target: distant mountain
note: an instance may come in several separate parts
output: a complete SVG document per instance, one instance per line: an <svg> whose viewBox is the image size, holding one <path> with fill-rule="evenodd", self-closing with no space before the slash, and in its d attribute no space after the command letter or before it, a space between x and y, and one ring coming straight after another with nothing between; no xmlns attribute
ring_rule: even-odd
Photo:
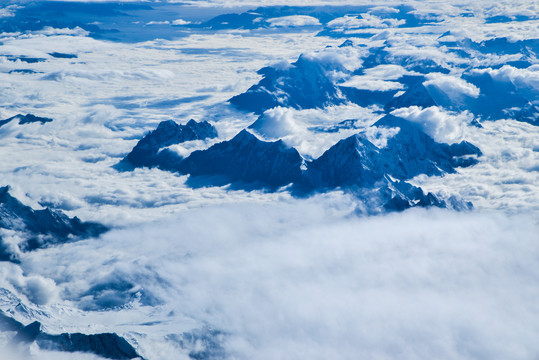
<svg viewBox="0 0 539 360"><path fill-rule="evenodd" d="M428 74L435 74L434 79L449 72L448 68L430 59L414 55L405 55L392 52L390 43L386 42L384 46L371 48L366 56L361 60L363 66L352 72L321 57L320 59L301 54L297 61L286 66L264 67L257 72L264 77L245 92L230 98L230 103L239 109L260 114L269 109L279 106L300 109L322 108L347 103L354 103L364 107L375 105L383 107L387 112L401 107L418 106L423 107L438 106L451 111L468 111L485 120L512 118L534 124L539 114L536 110L539 100L536 90L515 82L492 77L489 68L479 70L475 67L467 70L463 64L456 64L465 70L458 80L447 78L445 87L436 85L436 81L426 84L429 79ZM514 56L510 60L491 67L497 69L506 64L517 68L524 69L538 63L539 43L537 39L523 40L514 42L504 38L497 38L477 43L469 40L446 42L440 42L448 47L448 51L455 52L462 58L469 58L478 53L487 58L493 53L501 56L522 55L516 61ZM401 84L404 90L402 94L394 90L369 89L367 83L364 88L347 84L345 80L354 78L356 82L371 69L381 65L399 65L411 73L392 80ZM448 82L463 80L479 89L479 95L457 91ZM352 42L345 42L342 47L354 46ZM335 80L335 72L341 74L340 80ZM338 56L339 47L334 50Z"/></svg>
<svg viewBox="0 0 539 360"><path fill-rule="evenodd" d="M244 93L231 98L229 102L239 109L261 114L266 110L277 106L292 107L297 109L320 108L325 106L341 104L348 101L345 95L329 77L329 72L333 70L346 71L342 69L336 69L333 65L310 58L305 55L301 55L296 62L292 63L289 67L284 69L272 67L265 67L257 72L264 77L258 84L254 85Z"/></svg>
<svg viewBox="0 0 539 360"><path fill-rule="evenodd" d="M401 104L410 103L416 106L418 101L430 106L434 104L426 89L422 88L421 82L425 80L421 74L427 74L433 72L449 73L449 70L428 59L421 59L410 56L399 56L393 55L385 48L371 48L370 54L363 59L362 67L352 73L343 67L323 60L310 57L302 54L297 61L284 68L272 67L261 68L257 73L263 76L259 83L252 86L245 92L230 98L230 103L239 109L260 114L269 109L279 106L301 109L319 108L351 102L363 106L377 104L383 106L391 102L390 107L395 108ZM366 69L389 64L395 64L420 74L414 75L405 75L398 79L408 89L407 94L393 100L397 90L376 90L360 89L338 84L334 79L334 73L338 72L344 76L363 75ZM352 46L348 43L345 47Z"/></svg>
<svg viewBox="0 0 539 360"><path fill-rule="evenodd" d="M403 107L418 106L424 108L432 106L438 106L451 111L468 111L484 120L493 120L510 118L536 125L539 117L539 109L535 104L539 99L535 91L517 87L513 82L494 79L488 71L476 71L472 70L464 73L460 78L479 89L479 95L475 97L460 93L458 100L433 84L427 86L421 81L412 85L400 96L395 97L385 104L385 110L389 111Z"/></svg>
<svg viewBox="0 0 539 360"><path fill-rule="evenodd" d="M106 227L100 224L91 222L83 222L77 217L71 218L62 212L48 208L41 210L35 210L30 207L23 204L9 193L9 187L5 186L0 188L0 228L22 232L27 235L23 243L18 244L21 251L28 251L47 246L68 241L72 239L94 237L99 235L108 230ZM16 260L16 256L4 242L0 239L0 260Z"/></svg>
<svg viewBox="0 0 539 360"><path fill-rule="evenodd" d="M20 125L38 122L42 124L42 125L48 122L52 122L54 120L52 119L43 117L39 117L31 114L21 115L23 114L19 114L17 115L12 117L4 120L0 120L0 127L12 121L17 121Z"/></svg>
<svg viewBox="0 0 539 360"><path fill-rule="evenodd" d="M432 59L428 59L416 56L406 55L400 55L392 54L388 49L390 46L389 42L385 42L383 47L374 47L369 50L369 54L363 59L362 68L358 69L357 73L362 73L362 69L367 69L375 67L379 65L386 65L390 64L399 65L410 71L426 74L433 72L437 72L446 74L450 72L450 70L433 61Z"/></svg>
<svg viewBox="0 0 539 360"><path fill-rule="evenodd" d="M178 155L166 149L162 149L172 145L194 140L202 140L217 137L217 131L212 125L205 121L201 122L191 120L183 126L171 120L160 122L156 129L142 138L133 149L116 167L118 170L128 170L137 167L159 167L165 169L174 169L173 163L177 163L182 159Z"/></svg>
<svg viewBox="0 0 539 360"><path fill-rule="evenodd" d="M298 15L315 17L322 25L338 17L344 16L347 12L362 12L368 10L370 6L356 6L338 7L324 6L326 7L303 6L270 6L268 7L260 7L255 9L251 9L242 13L231 13L219 15L196 26L197 27L216 30L227 29L258 29L271 27L270 19Z"/></svg>
<svg viewBox="0 0 539 360"><path fill-rule="evenodd" d="M537 126L539 126L539 106L534 105L530 103L527 103L520 111L516 112L515 117L517 120L531 124Z"/></svg>
<svg viewBox="0 0 539 360"><path fill-rule="evenodd" d="M463 79L481 89L479 97L468 102L467 107L473 113L486 119L515 118L517 114L533 101L539 101L539 97L535 91L535 98L531 97L523 89L519 89L512 81L501 81L493 78L489 72L471 71L463 74ZM534 107L528 107L528 116L533 115Z"/></svg>
<svg viewBox="0 0 539 360"><path fill-rule="evenodd" d="M478 51L485 54L491 54L510 55L519 54L526 58L535 58L539 52L539 39L528 39L522 40L510 39L506 37L500 37L496 38L488 39L476 42L468 38L454 42L441 42L441 44L450 47L458 47L466 51ZM451 35L451 32L448 32L443 35Z"/></svg>
<svg viewBox="0 0 539 360"><path fill-rule="evenodd" d="M392 99L385 105L385 109L389 111L403 107L418 106L425 108L438 105L427 89L422 83L419 83L414 85L408 89L401 95Z"/></svg>

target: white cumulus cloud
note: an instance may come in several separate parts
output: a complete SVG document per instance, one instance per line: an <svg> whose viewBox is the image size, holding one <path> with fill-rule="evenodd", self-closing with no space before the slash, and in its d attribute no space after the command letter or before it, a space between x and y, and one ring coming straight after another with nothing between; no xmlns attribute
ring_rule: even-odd
<svg viewBox="0 0 539 360"><path fill-rule="evenodd" d="M190 21L182 19L177 19L173 21L172 20L172 25L187 25L191 23Z"/></svg>
<svg viewBox="0 0 539 360"><path fill-rule="evenodd" d="M296 135L303 132L303 130L296 122L293 116L294 111L283 107L277 107L265 111L259 118L250 128L254 130L266 138L271 139L277 139L292 135Z"/></svg>
<svg viewBox="0 0 539 360"><path fill-rule="evenodd" d="M391 112L391 114L405 119L420 125L424 132L431 136L438 142L451 143L457 142L462 140L463 130L473 119L470 114L466 112L458 114L447 112L435 106L423 109L417 106L397 109Z"/></svg>
<svg viewBox="0 0 539 360"><path fill-rule="evenodd" d="M338 29L343 29L374 28L384 28L395 27L405 23L405 20L392 19L390 18L384 19L368 13L366 13L361 15L361 17L347 15L343 17L337 18L331 21L327 25L328 27Z"/></svg>
<svg viewBox="0 0 539 360"><path fill-rule="evenodd" d="M310 16L302 15L290 15L292 16L287 16L267 19L266 21L270 23L274 27L291 27L312 26L316 26L321 25L318 19Z"/></svg>
<svg viewBox="0 0 539 360"><path fill-rule="evenodd" d="M539 64L536 64L524 69L515 68L509 65L505 65L498 69L476 70L476 72L480 72L484 71L489 73L493 78L495 80L505 82L512 82L518 87L528 87L532 88L536 91L539 91Z"/></svg>
<svg viewBox="0 0 539 360"><path fill-rule="evenodd" d="M430 74L427 76L428 80L422 84L425 86L433 86L439 89L452 99L459 99L465 96L476 98L479 96L480 92L479 88L472 84L467 82L460 78L453 76L436 73L434 74Z"/></svg>

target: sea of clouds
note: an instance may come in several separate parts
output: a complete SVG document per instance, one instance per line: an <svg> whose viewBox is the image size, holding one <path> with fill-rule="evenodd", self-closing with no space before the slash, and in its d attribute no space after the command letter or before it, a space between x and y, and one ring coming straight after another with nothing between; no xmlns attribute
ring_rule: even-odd
<svg viewBox="0 0 539 360"><path fill-rule="evenodd" d="M22 273L7 274L3 264L2 287L19 290L32 300L38 299L49 316L48 328L52 333L74 329L86 323L91 331L116 331L137 343L141 354L149 359L177 359L191 349L177 342L185 333L208 332L226 358L247 359L310 358L316 359L341 358L410 359L440 357L448 359L530 359L539 353L537 342L538 246L539 223L531 214L506 215L488 212L455 213L443 210L413 210L402 213L362 218L354 215L355 202L340 193L306 200L292 200L269 204L248 203L206 207L185 212L175 219L111 232L97 240L89 240L23 255ZM118 306L103 313L98 306ZM66 310L70 306L89 310L84 312ZM102 293L87 291L97 288L105 289ZM125 293L138 294L130 298Z"/></svg>
<svg viewBox="0 0 539 360"><path fill-rule="evenodd" d="M157 39L131 44L91 39L83 29L48 29L38 32L1 34L0 55L43 57L48 61L29 64L0 57L1 120L23 112L53 118L53 123L24 125L10 123L0 128L0 177L19 199L35 208L46 205L62 209L72 216L102 222L115 228L102 237L20 255L21 265L0 263L0 287L13 291L32 312L14 314L20 322L42 321L47 332L116 332L128 339L146 359L180 359L210 346L220 358L239 359L396 359L444 358L449 359L530 359L538 356L539 230L539 134L535 126L507 119L471 127L471 114L449 112L437 107L397 109L394 114L415 122L439 142L470 141L484 152L479 164L442 177L418 176L412 181L427 191L459 195L475 204L473 212L457 213L441 210L415 210L373 217L363 217L364 203L339 191L298 200L286 192L239 191L224 187L193 189L185 185L186 177L148 168L122 174L112 168L145 133L167 118L183 123L191 119L213 121L223 141L257 120L256 134L269 140L281 138L307 158L319 156L338 140L361 131L380 147L396 130L350 129L314 135L314 128L329 127L349 118L365 129L379 118L376 107L365 108L349 104L318 109L272 109L257 117L236 111L224 102L260 80L257 70L270 64L294 62L301 53L310 53L354 71L362 62L323 47L339 45L344 40L315 35L319 30L279 33L238 30L193 35L171 40ZM482 16L537 14L537 4L509 2L496 4L421 3L426 16L445 18L439 27L397 29L378 17L392 11L390 6L358 19L341 19L333 25L362 32L362 26L374 26L375 39L354 38L355 45L380 45L390 40L394 53L434 59L453 68L452 74L432 76L429 83L445 90L458 100L460 96L477 96L477 88L459 78L459 59L437 48L437 38L447 30L455 30L453 36L481 40L489 36L538 37L536 22L485 24L474 18L449 17L469 9ZM375 90L396 89L393 81L406 72L398 65L377 66L345 84ZM486 70L495 77L537 92L536 66L524 71L509 66ZM72 359L75 355L45 352L33 347L28 355L0 353L10 359ZM312 18L295 16L271 20L274 28L319 26ZM183 155L206 144L192 143L174 149ZM76 59L52 59L51 51L76 54ZM198 5L231 5L225 1L193 2ZM17 234L1 233L5 241L18 242ZM0 16L12 16L15 6L2 8ZM495 65L501 58L493 56L483 60ZM76 359L97 359L92 355L77 354ZM31 68L33 74L9 72Z"/></svg>

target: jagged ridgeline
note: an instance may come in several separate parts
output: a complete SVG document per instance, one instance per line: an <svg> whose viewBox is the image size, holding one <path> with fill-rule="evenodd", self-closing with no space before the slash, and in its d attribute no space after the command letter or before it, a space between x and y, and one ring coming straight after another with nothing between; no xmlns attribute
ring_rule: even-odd
<svg viewBox="0 0 539 360"><path fill-rule="evenodd" d="M206 149L194 151L185 158L165 148L175 143L216 137L216 130L206 122L198 123L192 120L185 125L179 125L170 121L164 122L143 138L118 166L124 169L138 166L157 167L165 170L191 175L187 183L194 187L232 183L236 188L276 190L286 186L293 194L301 196L336 189L348 189L364 199L376 199L374 207L390 210L401 210L414 206L435 206L462 209L471 207L469 203L460 202L453 198L448 202L439 199L432 193L425 194L421 189L403 182L420 174L435 176L456 172L456 168L474 165L482 152L468 141L450 145L436 142L413 123L388 114L372 127L397 129L396 135L388 138L386 147L377 147L362 134L357 134L338 142L317 159L311 160L304 159L295 148L287 146L282 140L272 142L262 140L246 128L231 139L213 145Z"/></svg>
<svg viewBox="0 0 539 360"><path fill-rule="evenodd" d="M383 46L370 48L366 56L362 56L351 41L345 41L339 48L328 48L319 57L315 54L300 55L298 60L286 66L282 64L262 68L257 72L264 77L245 92L230 98L230 103L239 109L260 114L269 109L279 106L301 109L322 108L349 102L364 106L378 105L388 111L404 107L415 106L424 107L436 106L453 111L468 111L483 120L493 120L511 118L539 126L539 94L525 83L508 80L510 74L526 68L533 72L538 63L536 55L539 51L539 39L512 41L506 38L499 38L477 42L467 39L458 42L446 40L450 33L440 36L439 44L448 48L456 58L447 60L449 64L440 64L431 59L403 54L394 49L388 40ZM372 71L383 67L392 66L401 69L402 74L391 80L389 88L369 88L366 84ZM338 62L326 60L329 55L349 57L362 65L356 69L351 69ZM501 60L494 62L492 55L499 55ZM452 67L459 71L450 75ZM336 80L335 73L341 74Z"/></svg>
<svg viewBox="0 0 539 360"><path fill-rule="evenodd" d="M71 218L62 212L48 208L41 210L35 210L30 207L25 205L10 194L10 188L6 186L0 188L0 229L12 230L21 234L21 241L17 243L7 242L0 237L0 261L18 261L18 255L20 252L29 251L50 246L57 244L75 240L98 236L108 230L106 226L93 222L84 222L76 217Z"/></svg>
<svg viewBox="0 0 539 360"><path fill-rule="evenodd" d="M159 167L163 169L174 169L175 165L178 160L177 155L165 147L189 141L198 140L203 140L217 137L217 132L215 128L207 122L198 122L191 120L185 125L180 125L171 120L161 122L156 129L141 139L133 149L116 167L119 170L128 170L137 167Z"/></svg>
<svg viewBox="0 0 539 360"><path fill-rule="evenodd" d="M339 47L329 47L316 54L303 54L293 63L265 67L259 70L262 79L243 93L233 97L228 101L238 109L260 115L260 119L231 139L192 151L174 152L174 145L216 138L218 134L211 124L192 120L183 126L171 121L160 123L157 129L146 135L116 167L120 170L131 170L136 167L154 167L190 176L187 183L193 187L231 184L232 188L276 190L285 187L294 194L302 196L337 189L352 191L363 199L377 199L375 208L391 209L433 205L442 207L469 208L469 202L444 201L409 184L401 185L417 175L440 176L476 164L482 152L475 146L465 141L451 145L437 142L416 123L397 117L399 109L413 107L424 108L433 107L452 112L466 112L475 116L471 124L480 127L481 121L511 118L537 125L539 117L537 92L523 82L507 80L508 74L520 69L532 70L537 65L538 39L514 40L499 38L475 42L469 39L457 40L448 32L438 38L437 42L455 56L442 63L438 60L399 52L387 41L381 46L364 49L347 39ZM337 142L317 159L304 158L298 151L281 140L270 142L257 130L266 111L279 107L298 109L320 109L344 104L356 104L363 107L373 107L384 116L371 127L397 129L384 146L373 144L362 132ZM344 121L336 122L335 131L354 128ZM389 72L391 77L372 81L374 75ZM318 136L313 130L310 136Z"/></svg>

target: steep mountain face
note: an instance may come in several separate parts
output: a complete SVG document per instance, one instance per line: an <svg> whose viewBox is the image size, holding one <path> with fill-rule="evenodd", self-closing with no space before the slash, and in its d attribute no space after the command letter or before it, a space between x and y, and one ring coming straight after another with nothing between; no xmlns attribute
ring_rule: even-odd
<svg viewBox="0 0 539 360"><path fill-rule="evenodd" d="M330 65L301 55L298 60L286 69L280 69L268 67L262 69L257 72L265 77L260 82L248 89L245 93L232 97L229 101L239 109L261 114L266 110L277 106L292 107L298 109L321 108L327 105L341 104L348 101L341 91L328 76L329 69Z"/></svg>
<svg viewBox="0 0 539 360"><path fill-rule="evenodd" d="M120 360L129 359L140 358L134 348L123 338L114 333L90 334L90 335L79 333L63 333L59 335L52 335L41 332L34 338L40 349L69 352L83 352L92 353L108 359L116 359Z"/></svg>
<svg viewBox="0 0 539 360"><path fill-rule="evenodd" d="M314 189L343 187L355 185L356 186L366 187L371 186L383 176L383 169L379 164L380 151L377 147L364 138L359 135L354 135L340 141L325 152L322 156L308 164L308 171L306 176L306 180Z"/></svg>
<svg viewBox="0 0 539 360"><path fill-rule="evenodd" d="M202 140L217 137L217 131L212 125L205 121L201 122L191 120L183 126L171 120L161 122L155 130L151 132L141 139L133 149L118 165L119 168L146 167L158 167L166 169L172 169L177 162L182 159L178 155L166 149L159 151L168 146L194 140Z"/></svg>
<svg viewBox="0 0 539 360"><path fill-rule="evenodd" d="M523 122L526 122L533 125L538 126L539 126L539 106L534 105L530 103L527 103L521 110L516 113L515 118L516 119Z"/></svg>
<svg viewBox="0 0 539 360"><path fill-rule="evenodd" d="M64 242L74 238L85 238L98 236L109 229L100 224L91 222L82 222L78 217L70 218L62 212L53 210L48 208L41 210L35 210L30 207L23 204L9 193L9 187L5 186L0 189L0 228L22 232L28 235L24 243L18 244L22 251L27 251L48 246L52 244ZM0 260L12 260L12 253L9 248L0 238Z"/></svg>
<svg viewBox="0 0 539 360"><path fill-rule="evenodd" d="M472 72L464 74L463 79L476 86L480 89L480 94L478 98L469 102L469 110L473 113L480 116L485 119L490 119L494 120L513 116L513 109L518 108L522 108L530 102L523 96L512 82L495 81L490 74L486 72Z"/></svg>
<svg viewBox="0 0 539 360"><path fill-rule="evenodd" d="M10 341L11 345L18 347L31 344L35 342L41 350L50 350L68 352L80 352L91 353L109 359L121 360L128 359L140 358L135 349L123 338L114 333L91 334L73 333L64 333L57 335L52 335L42 331L40 322L35 321L25 326L21 323L0 310L0 331L9 332L15 332Z"/></svg>
<svg viewBox="0 0 539 360"><path fill-rule="evenodd" d="M385 110L389 111L403 107L416 106L423 107L438 106L453 111L468 111L485 120L495 120L505 118L510 118L535 124L535 118L539 117L539 113L534 103L537 99L523 89L519 89L515 84L509 81L497 81L487 72L480 72L472 71L464 74L461 78L481 90L477 97L473 97L462 94L458 100L452 98L442 90L432 85L427 87L421 82L411 86L401 95L390 100L385 106Z"/></svg>
<svg viewBox="0 0 539 360"><path fill-rule="evenodd" d="M481 151L473 145L467 142L450 145L436 142L421 130L417 125L405 120L388 114L373 125L377 127L400 128L399 132L387 140L387 145L383 148L379 148L360 135L354 135L339 142L328 150L319 158L307 164L306 181L314 188L324 187L328 188L353 186L371 186L388 175L396 179L405 180L420 174L433 175L437 176L446 173L454 173L456 167L471 166L477 162L476 157L481 155Z"/></svg>
<svg viewBox="0 0 539 360"><path fill-rule="evenodd" d="M450 145L436 142L421 130L418 125L391 115L387 115L372 126L400 129L397 134L389 138L385 147L377 147L362 135L358 134L342 140L333 146L317 159L310 161L303 159L296 149L288 147L281 141L269 142L261 140L245 129L232 139L214 145L207 149L193 152L190 156L175 164L170 170L191 176L188 183L193 186L202 185L222 185L231 183L244 188L261 188L272 189L291 184L293 193L302 194L338 188L363 189L383 189L376 196L386 202L396 202L391 209L397 209L403 206L449 206L457 208L468 208L466 204L448 204L438 199L432 194L424 194L422 190L401 182L420 174L434 176L455 172L457 167L473 166L482 152L468 141Z"/></svg>
<svg viewBox="0 0 539 360"><path fill-rule="evenodd" d="M274 142L264 142L246 130L242 131L232 139L216 144L206 150L195 151L178 165L177 171L197 177L203 175L216 176L224 176L231 182L259 183L264 187L276 188L299 180L301 176L301 167L303 160L297 150L286 146L281 140Z"/></svg>
<svg viewBox="0 0 539 360"><path fill-rule="evenodd" d="M438 199L433 193L425 194L422 190L403 181L420 174L432 176L455 172L457 167L471 166L477 162L476 157L481 155L481 150L467 142L450 145L436 142L422 131L418 126L403 119L388 115L373 125L379 127L399 128L399 132L387 140L387 145L380 149L361 135L354 135L340 141L317 159L307 164L307 169L302 176L302 182L295 185L303 191L317 191L336 188L364 189L358 193L361 198L383 205L384 210L402 210L414 206L427 206L448 207L461 210L470 208L471 204L452 198L449 202ZM378 189L374 193L365 189Z"/></svg>
<svg viewBox="0 0 539 360"><path fill-rule="evenodd" d="M425 108L438 105L425 86L421 83L418 83L412 86L401 95L392 99L386 103L385 107L386 111L389 111L403 107L418 106Z"/></svg>
<svg viewBox="0 0 539 360"><path fill-rule="evenodd" d="M430 176L444 173L454 173L456 167L470 166L476 164L477 160L474 156L482 156L481 151L474 145L464 141L460 143L451 145L437 142L421 130L418 125L408 121L388 114L373 125L378 127L399 128L399 132L388 140L385 148L381 150L382 157L381 162L389 174L399 179L408 179L420 174L425 174Z"/></svg>
<svg viewBox="0 0 539 360"><path fill-rule="evenodd" d="M4 120L0 120L0 127L12 121L18 121L18 124L21 125L38 122L42 125L48 122L52 122L54 120L52 119L43 117L39 117L32 114L27 114L25 115L19 114L17 115L12 117Z"/></svg>

